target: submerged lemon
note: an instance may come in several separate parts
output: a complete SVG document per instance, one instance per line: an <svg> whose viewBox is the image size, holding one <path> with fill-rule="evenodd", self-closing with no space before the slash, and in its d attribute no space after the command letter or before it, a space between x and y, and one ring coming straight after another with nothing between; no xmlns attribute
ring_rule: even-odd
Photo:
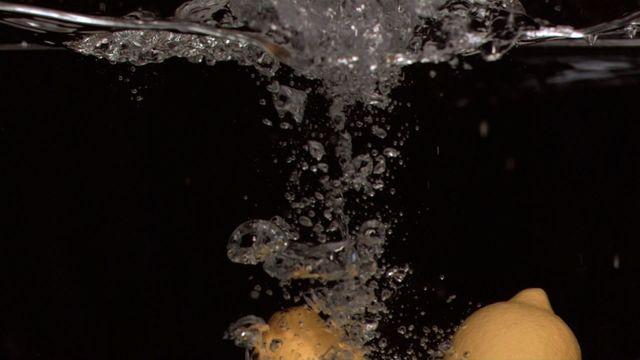
<svg viewBox="0 0 640 360"><path fill-rule="evenodd" d="M581 360L581 354L579 345L573 333L563 320L554 314L546 294L543 289L525 289L508 301L492 304L477 311L465 320L454 336L451 350L446 360Z"/></svg>
<svg viewBox="0 0 640 360"><path fill-rule="evenodd" d="M255 349L259 360L317 360L324 359L349 360L360 360L364 359L362 352L355 349L344 341L343 331L332 324L324 321L316 312L307 307L296 307L274 314L269 321L268 326L262 334L262 344Z"/></svg>

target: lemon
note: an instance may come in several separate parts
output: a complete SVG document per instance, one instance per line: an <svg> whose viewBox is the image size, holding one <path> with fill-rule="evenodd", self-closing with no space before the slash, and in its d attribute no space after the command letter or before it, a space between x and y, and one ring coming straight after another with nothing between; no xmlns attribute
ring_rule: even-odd
<svg viewBox="0 0 640 360"><path fill-rule="evenodd" d="M319 360L323 359L348 360L364 360L362 352L355 349L344 341L344 334L339 328L330 323L324 321L315 311L307 307L296 307L281 312L275 313L268 322L268 326L262 334L262 344L255 349L259 360Z"/></svg>
<svg viewBox="0 0 640 360"><path fill-rule="evenodd" d="M548 297L543 289L527 289L522 291L508 301L492 304L478 310L465 320L453 337L451 350L446 358L448 360L581 360L581 352L578 342L571 330L560 317L553 312Z"/></svg>

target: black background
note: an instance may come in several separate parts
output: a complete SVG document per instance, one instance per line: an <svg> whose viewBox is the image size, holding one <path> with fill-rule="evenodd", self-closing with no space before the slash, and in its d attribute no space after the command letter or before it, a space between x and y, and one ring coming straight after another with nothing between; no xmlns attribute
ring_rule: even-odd
<svg viewBox="0 0 640 360"><path fill-rule="evenodd" d="M0 223L0 359L124 359L142 358L241 359L242 351L221 338L226 326L240 316L253 313L264 316L287 303L278 300L277 287L256 268L232 264L225 256L226 238L245 219L271 216L284 208L284 170L272 162L279 141L293 135L261 124L263 117L274 117L273 109L258 102L269 97L250 71L228 63L210 67L179 60L132 69L129 65L115 65L63 51L0 53L0 164L2 212ZM473 71L452 70L448 66L411 68L394 96L404 103L387 120L421 125L402 150L406 167L397 170L397 195L388 202L405 215L398 232L407 236L391 242L387 256L397 262L409 261L415 270L410 285L438 290L411 305L428 311L421 323L456 322L466 314L466 301L486 303L506 299L524 287L545 287L557 312L573 328L583 348L584 359L640 359L640 307L640 229L636 218L640 208L640 131L636 111L640 75L632 73L608 81L598 80L559 85L546 81L565 66L563 54L521 48L500 62L486 63L472 59ZM640 53L627 49L592 50L572 54L587 59L635 58ZM247 295L256 283L277 292L254 301ZM477 128L483 120L490 125L489 137L481 137ZM66 2L58 7L86 10L86 4ZM459 296L451 307L444 301L451 293ZM155 4L156 10L170 13L172 6ZM620 269L612 267L615 254L620 256ZM429 71L435 69L439 76L430 80ZM138 4L153 9L153 3Z"/></svg>

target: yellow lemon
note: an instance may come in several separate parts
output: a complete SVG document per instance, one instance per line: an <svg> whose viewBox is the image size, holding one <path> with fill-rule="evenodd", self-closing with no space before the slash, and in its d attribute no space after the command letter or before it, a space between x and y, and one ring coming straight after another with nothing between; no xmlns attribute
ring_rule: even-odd
<svg viewBox="0 0 640 360"><path fill-rule="evenodd" d="M340 360L360 360L364 359L362 352L354 349L348 344L343 341L344 334L338 327L326 322L314 311L307 307L296 307L274 314L271 318L266 329L262 334L262 344L255 349L260 360L318 360L326 358Z"/></svg>
<svg viewBox="0 0 640 360"><path fill-rule="evenodd" d="M581 360L581 352L578 342L571 330L560 317L554 314L546 293L541 289L525 289L508 301L492 304L478 310L465 320L454 336L451 350L446 359L451 360Z"/></svg>

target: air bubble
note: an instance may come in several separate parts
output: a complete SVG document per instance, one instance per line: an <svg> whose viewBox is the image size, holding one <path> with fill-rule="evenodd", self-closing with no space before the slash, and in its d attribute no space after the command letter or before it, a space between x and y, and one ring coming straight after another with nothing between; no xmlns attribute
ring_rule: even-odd
<svg viewBox="0 0 640 360"><path fill-rule="evenodd" d="M372 134L380 138L381 139L383 139L387 137L387 131L385 130L381 127L377 125L373 125L371 128L371 130Z"/></svg>
<svg viewBox="0 0 640 360"><path fill-rule="evenodd" d="M311 227L313 226L313 222L309 217L305 216L301 216L298 221L300 225L304 226L305 227Z"/></svg>
<svg viewBox="0 0 640 360"><path fill-rule="evenodd" d="M270 350L274 352L278 350L282 345L282 340L277 339L273 339L270 344L269 346Z"/></svg>
<svg viewBox="0 0 640 360"><path fill-rule="evenodd" d="M274 254L283 250L287 245L287 240L284 232L277 226L271 222L263 220L252 220L244 223L237 227L230 237L227 247L227 255L231 261L238 263L255 265L263 261Z"/></svg>
<svg viewBox="0 0 640 360"><path fill-rule="evenodd" d="M262 335L261 328L266 325L264 320L258 317L251 315L242 318L231 324L225 334L225 339L232 339L236 346L243 347L249 349L256 347L262 342Z"/></svg>
<svg viewBox="0 0 640 360"><path fill-rule="evenodd" d="M388 147L383 150L383 153L386 157L391 158L395 158L399 156L400 156L400 151L394 148L392 148Z"/></svg>
<svg viewBox="0 0 640 360"><path fill-rule="evenodd" d="M281 122L280 124L280 128L284 130L287 130L292 129L292 125L290 123L286 122Z"/></svg>
<svg viewBox="0 0 640 360"><path fill-rule="evenodd" d="M324 147L320 142L312 140L309 140L307 144L308 144L308 150L310 154L315 160L319 161L325 156L326 152Z"/></svg>

